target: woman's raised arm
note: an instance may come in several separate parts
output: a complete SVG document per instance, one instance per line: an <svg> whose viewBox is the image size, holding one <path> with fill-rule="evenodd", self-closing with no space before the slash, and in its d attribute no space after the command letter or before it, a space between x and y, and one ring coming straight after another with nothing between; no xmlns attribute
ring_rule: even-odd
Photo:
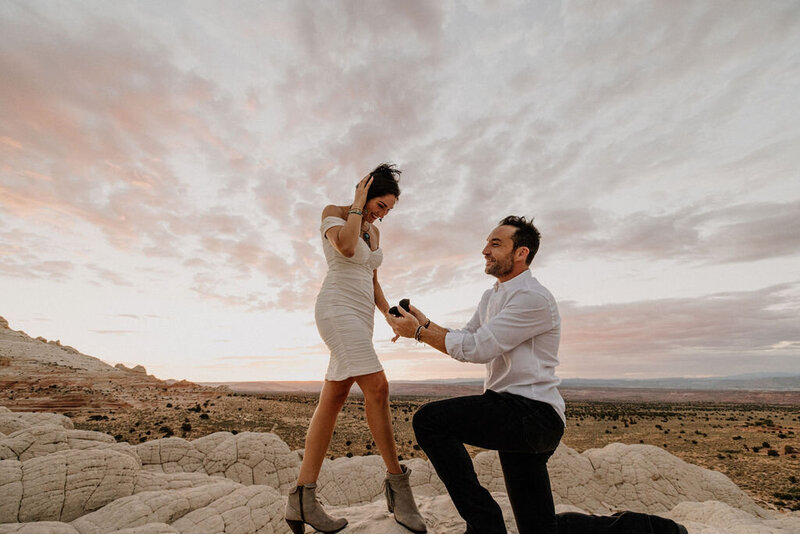
<svg viewBox="0 0 800 534"><path fill-rule="evenodd" d="M355 197L350 209L345 218L346 222L344 226L336 226L329 229L324 235L336 250L345 257L353 257L360 233L363 214L354 213L363 210L366 203L367 193L371 184L373 179L371 175L367 175L359 183L356 187ZM333 205L329 205L324 208L322 215L323 220L329 216L340 217L340 207Z"/></svg>

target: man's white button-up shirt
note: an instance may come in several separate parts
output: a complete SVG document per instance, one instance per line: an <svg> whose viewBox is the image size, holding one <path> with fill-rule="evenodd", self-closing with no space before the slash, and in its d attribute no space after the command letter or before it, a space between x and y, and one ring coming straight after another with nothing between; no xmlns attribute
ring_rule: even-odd
<svg viewBox="0 0 800 534"><path fill-rule="evenodd" d="M508 392L551 404L565 422L565 404L557 388L561 381L555 374L555 368L558 364L558 350L560 339L560 317L556 303L551 293L534 278L528 269L504 283L498 283L484 293L474 315L463 329L450 331L446 334L445 343L449 356L461 361L486 364L487 370L484 387L497 392Z"/></svg>

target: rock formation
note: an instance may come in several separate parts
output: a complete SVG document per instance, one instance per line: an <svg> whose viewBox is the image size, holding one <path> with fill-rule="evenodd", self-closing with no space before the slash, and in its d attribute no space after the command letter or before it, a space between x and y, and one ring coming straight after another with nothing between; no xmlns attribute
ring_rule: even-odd
<svg viewBox="0 0 800 534"><path fill-rule="evenodd" d="M0 533L44 532L70 534L128 533L133 534L242 532L289 533L282 516L286 495L297 477L302 452L292 451L276 434L219 432L191 441L175 437L160 439L133 446L97 432L74 430L68 418L55 414L19 413L0 406ZM656 446L612 444L602 449L593 449L580 454L562 445L549 463L557 509L605 514L624 509L659 514L684 523L691 533L765 533L786 534L800 532L800 513L786 514L761 508L725 476L684 462ZM346 533L406 533L387 512L381 489L384 468L379 456L326 459L320 477L318 495L332 510L350 518ZM412 470L411 482L431 534L460 533L465 529L432 466L420 458L405 462ZM481 452L473 459L480 478L502 506L510 533L516 532L496 452Z"/></svg>
<svg viewBox="0 0 800 534"><path fill-rule="evenodd" d="M138 406L150 391L153 396L171 386L147 373L145 368L139 365L129 368L120 363L113 367L97 358L83 354L74 348L63 345L58 341L49 341L42 337L34 339L23 332L10 329L6 320L0 316L0 389L3 393L2 403L17 410L65 411L83 408L108 409L124 406ZM184 381L179 387L185 389L201 387Z"/></svg>

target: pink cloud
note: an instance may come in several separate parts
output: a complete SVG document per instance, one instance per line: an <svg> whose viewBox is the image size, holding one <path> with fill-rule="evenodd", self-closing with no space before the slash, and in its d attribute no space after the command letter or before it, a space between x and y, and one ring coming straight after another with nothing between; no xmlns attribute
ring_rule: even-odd
<svg viewBox="0 0 800 534"><path fill-rule="evenodd" d="M593 306L577 306L568 302L560 304L562 316L562 360L578 366L580 362L595 369L597 361L602 361L618 373L630 365L643 367L660 365L673 368L675 373L681 374L681 366L691 361L694 368L701 368L703 359L713 359L717 365L726 361L733 365L746 361L751 364L756 359L765 359L798 358L796 343L800 338L796 322L797 310L800 306L796 285L784 284L755 291L718 293L694 298L678 298Z"/></svg>

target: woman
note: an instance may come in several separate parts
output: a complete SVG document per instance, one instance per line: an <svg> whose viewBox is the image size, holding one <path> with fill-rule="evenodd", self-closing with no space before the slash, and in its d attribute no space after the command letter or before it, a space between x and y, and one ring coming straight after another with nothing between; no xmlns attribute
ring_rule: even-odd
<svg viewBox="0 0 800 534"><path fill-rule="evenodd" d="M391 421L387 380L372 344L374 306L387 316L389 307L377 278L377 269L381 262L380 235L373 223L382 218L393 208L400 195L397 179L401 171L390 164L381 164L358 183L352 204L343 206L329 205L323 209L321 229L323 249L329 269L317 299L315 313L317 327L331 354L328 368L318 404L308 429L303 459L296 487L289 494L285 517L294 534L303 534L305 523L324 533L338 532L348 524L345 518L333 518L325 512L315 495L316 483L333 431L337 417L353 383L357 383L364 394L367 420L372 435L387 468L385 486L388 509L394 513L396 521L414 532L426 532L425 524L415 504L409 483L409 470L398 462Z"/></svg>

